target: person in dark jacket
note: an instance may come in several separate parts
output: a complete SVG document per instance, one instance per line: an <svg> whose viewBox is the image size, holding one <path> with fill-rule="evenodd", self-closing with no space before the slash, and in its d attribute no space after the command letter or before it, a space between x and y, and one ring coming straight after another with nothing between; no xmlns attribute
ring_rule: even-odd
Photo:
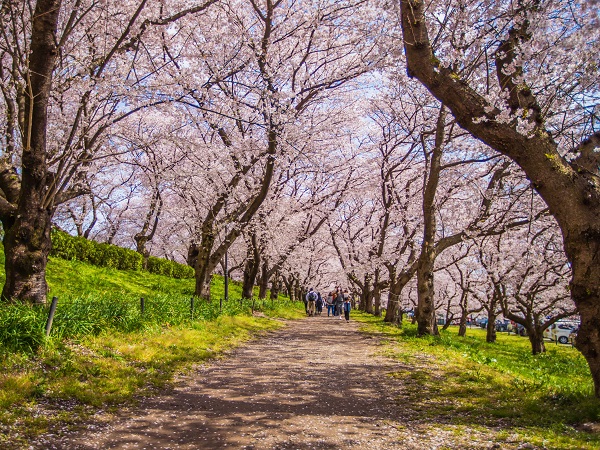
<svg viewBox="0 0 600 450"><path fill-rule="evenodd" d="M335 311L335 316L339 316L340 320L342 319L342 306L344 302L344 299L342 290L341 289L337 291L337 294L334 301Z"/></svg>
<svg viewBox="0 0 600 450"><path fill-rule="evenodd" d="M317 291L316 309L316 313L317 315L321 315L323 308L323 299L319 291Z"/></svg>
<svg viewBox="0 0 600 450"><path fill-rule="evenodd" d="M350 313L351 307L351 301L349 296L344 299L344 301L342 307L346 321L349 322Z"/></svg>

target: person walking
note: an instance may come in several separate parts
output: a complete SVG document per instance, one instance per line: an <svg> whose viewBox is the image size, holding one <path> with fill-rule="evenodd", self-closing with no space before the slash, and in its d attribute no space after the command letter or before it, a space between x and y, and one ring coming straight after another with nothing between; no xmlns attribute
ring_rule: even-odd
<svg viewBox="0 0 600 450"><path fill-rule="evenodd" d="M335 293L331 292L327 294L326 302L327 306L327 313L328 317L331 316L329 315L334 316L334 294Z"/></svg>
<svg viewBox="0 0 600 450"><path fill-rule="evenodd" d="M339 317L341 321L342 319L342 307L344 300L343 293L341 289L340 288L337 292L334 303L335 307L335 315Z"/></svg>
<svg viewBox="0 0 600 450"><path fill-rule="evenodd" d="M344 300L343 305L343 309L345 318L348 323L349 321L351 306L351 301L349 296L347 296Z"/></svg>
<svg viewBox="0 0 600 450"><path fill-rule="evenodd" d="M314 288L310 288L308 293L306 294L307 308L307 312L308 316L313 316L315 313L315 307L316 301L318 298L317 293L312 289Z"/></svg>
<svg viewBox="0 0 600 450"><path fill-rule="evenodd" d="M319 291L317 291L316 309L316 313L317 315L321 315L323 308L323 299Z"/></svg>

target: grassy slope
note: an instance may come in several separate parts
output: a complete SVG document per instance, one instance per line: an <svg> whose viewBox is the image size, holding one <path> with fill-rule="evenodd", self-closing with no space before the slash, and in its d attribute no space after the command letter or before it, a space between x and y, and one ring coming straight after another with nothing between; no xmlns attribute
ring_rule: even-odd
<svg viewBox="0 0 600 450"><path fill-rule="evenodd" d="M460 434L465 427L487 426L497 430L497 437L508 445L518 439L527 441L541 448L554 449L600 449L600 434L582 431L591 428L582 424L600 422L600 403L593 395L593 386L587 363L580 353L570 346L548 343L546 354L532 356L528 339L498 332L498 341L492 345L485 342L485 330L477 328L469 329L465 338L457 337L457 327L452 327L437 337L416 338L416 327L406 323L401 329L384 324L379 318L356 314L356 318L365 323L364 331L384 337L386 355L406 363L407 369L391 375L403 383L404 395L397 401L410 404L413 420L431 420Z"/></svg>
<svg viewBox="0 0 600 450"><path fill-rule="evenodd" d="M175 375L204 360L217 357L225 351L244 342L253 336L281 326L280 322L264 317L253 317L246 306L242 314L220 316L214 320L193 320L178 326L153 326L139 332L125 333L113 331L63 340L57 338L49 339L44 347L34 355L0 352L0 449L9 444L13 448L25 447L28 439L41 433L57 429L78 421L100 408L108 410L169 385ZM51 258L46 272L51 296L59 297L59 308L84 296L91 302L95 299L126 298L139 301L140 296L150 299L160 296L179 301L191 297L194 287L194 280L177 280L163 276L131 271L120 271L95 267L82 263ZM282 297L273 307L265 309L266 314L274 317L297 318L303 316L303 305L292 305ZM223 280L216 276L212 290L216 303L223 294ZM230 283L230 299L240 299L241 289L238 283ZM4 275L3 264L0 264L0 283Z"/></svg>

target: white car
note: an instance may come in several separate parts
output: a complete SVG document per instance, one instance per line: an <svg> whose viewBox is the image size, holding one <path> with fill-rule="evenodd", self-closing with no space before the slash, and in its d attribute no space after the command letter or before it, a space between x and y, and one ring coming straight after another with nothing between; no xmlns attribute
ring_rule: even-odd
<svg viewBox="0 0 600 450"><path fill-rule="evenodd" d="M562 322L558 322L553 324L544 331L544 338L548 338L555 342L563 344L569 343L569 335L577 329L577 324Z"/></svg>

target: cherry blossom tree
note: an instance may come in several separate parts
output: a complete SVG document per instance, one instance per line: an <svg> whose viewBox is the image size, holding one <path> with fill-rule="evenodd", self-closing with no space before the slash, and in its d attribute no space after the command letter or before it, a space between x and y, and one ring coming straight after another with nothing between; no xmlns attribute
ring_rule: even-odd
<svg viewBox="0 0 600 450"><path fill-rule="evenodd" d="M489 282L500 307L504 317L522 325L525 329L531 343L533 355L544 351L543 331L557 321L575 315L577 310L569 299L568 282L570 271L557 231L557 224L549 217L545 217L532 222L531 226L508 232L504 235L482 240L480 244L480 260L488 275Z"/></svg>
<svg viewBox="0 0 600 450"><path fill-rule="evenodd" d="M362 2L340 1L325 5L317 3L289 4L278 2L225 1L213 10L212 21L199 28L185 50L190 61L197 60L200 64L181 66L180 82L187 91L185 103L197 111L197 119L206 121L205 128L214 130L223 141L219 144L233 159L227 166L230 178L217 193L216 199L199 222L190 248L188 261L196 270L196 294L208 300L211 274L227 250L252 220L268 196L278 165L288 152L295 152L292 143L308 137L304 132L312 114L328 112L325 105L334 103L333 94L371 69L380 58L376 49L378 15L371 9L355 14ZM231 224L225 236L216 243L225 221ZM185 77L195 80L203 76L202 86L185 83ZM246 194L235 197L232 193L243 188ZM368 26L373 39L363 39ZM225 207L227 202L229 214L226 220Z"/></svg>
<svg viewBox="0 0 600 450"><path fill-rule="evenodd" d="M594 380L596 396L600 396L600 268L598 261L600 251L600 184L598 176L598 154L595 150L600 143L600 136L596 130L598 87L597 54L600 43L597 10L584 1L520 2L434 2L427 4L410 0L402 0L399 5L409 75L417 79L450 110L460 125L474 136L513 160L523 169L559 224L564 240L564 249L572 266L571 297L580 311L582 322L576 345L588 361Z"/></svg>
<svg viewBox="0 0 600 450"><path fill-rule="evenodd" d="M0 72L2 95L2 124L4 135L0 171L0 219L3 225L6 260L6 280L2 294L3 300L45 303L47 290L45 271L50 244L51 221L57 206L84 193L86 188L85 177L91 161L104 152L112 150L106 139L110 127L142 109L164 101L148 92L149 79L158 72L155 66L140 80L136 66L153 58L148 52L140 51L141 38L149 34L149 30L164 26L182 17L206 9L213 1L189 7L174 1L168 9L162 2L151 4L146 0L124 3L48 0L26 1L4 3L0 15L3 32L0 36Z"/></svg>

